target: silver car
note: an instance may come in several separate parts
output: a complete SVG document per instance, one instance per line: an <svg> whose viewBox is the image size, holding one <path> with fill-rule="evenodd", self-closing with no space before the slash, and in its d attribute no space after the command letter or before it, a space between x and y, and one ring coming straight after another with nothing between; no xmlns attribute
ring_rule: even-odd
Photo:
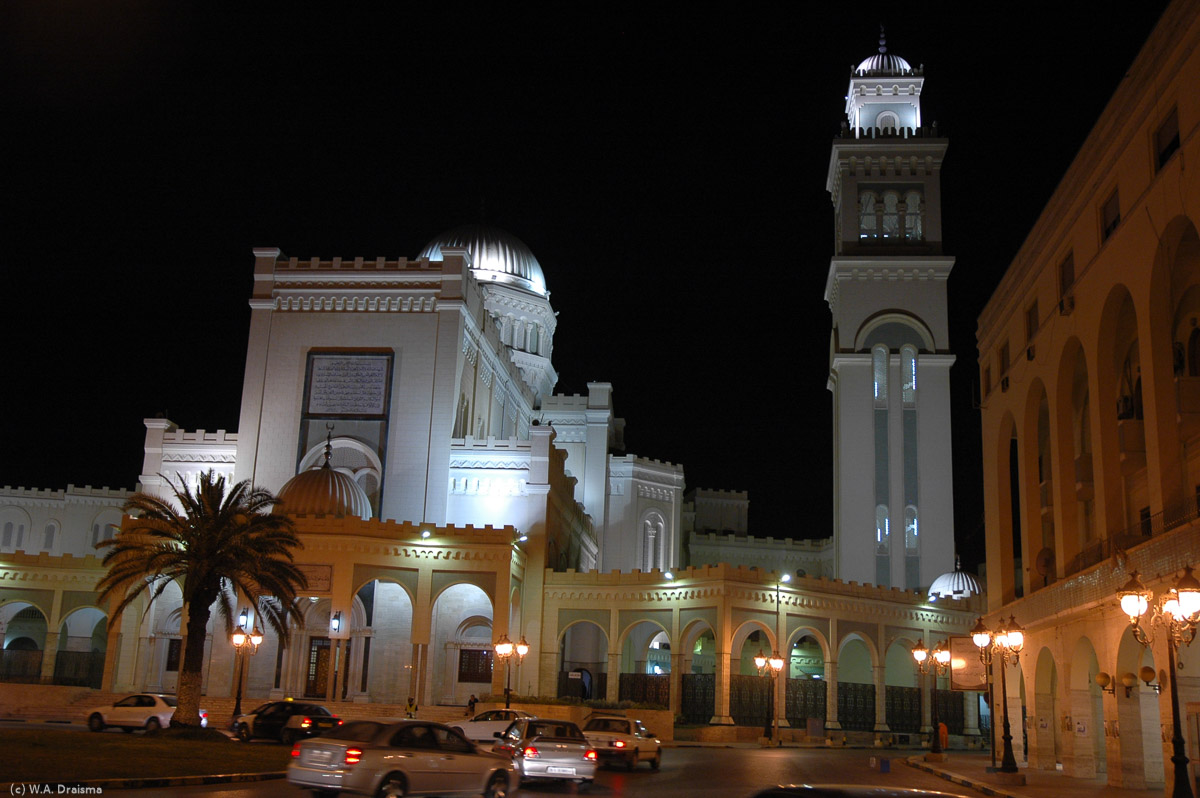
<svg viewBox="0 0 1200 798"><path fill-rule="evenodd" d="M487 798L503 798L518 787L519 778L510 759L479 748L455 731L442 724L419 720L347 722L324 736L298 742L293 748L287 775L289 783L311 790L317 795L335 795L341 792L395 798L402 796L483 796Z"/></svg>
<svg viewBox="0 0 1200 798"><path fill-rule="evenodd" d="M150 731L169 726L176 709L176 696L153 693L142 693L124 697L108 705L92 708L87 711L87 727L94 732L99 732L109 728L120 728L127 733L141 728ZM199 712L201 726L206 728L208 720L208 711L201 708Z"/></svg>
<svg viewBox="0 0 1200 798"><path fill-rule="evenodd" d="M536 716L522 710L510 709L494 709L482 712L469 719L447 723L450 727L458 730L469 739L483 743L489 746L493 743L497 733L504 732L512 721L522 718L532 718Z"/></svg>
<svg viewBox="0 0 1200 798"><path fill-rule="evenodd" d="M534 718L516 720L499 737L492 751L511 758L522 779L568 780L581 785L589 785L593 782L597 761L597 752L588 742L576 724L570 721Z"/></svg>

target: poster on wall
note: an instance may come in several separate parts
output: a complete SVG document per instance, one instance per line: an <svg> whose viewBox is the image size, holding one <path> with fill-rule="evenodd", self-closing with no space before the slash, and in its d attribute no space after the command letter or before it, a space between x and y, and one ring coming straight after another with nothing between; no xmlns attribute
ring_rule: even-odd
<svg viewBox="0 0 1200 798"><path fill-rule="evenodd" d="M986 670L979 656L979 650L970 637L952 635L949 639L949 647L951 654L951 666L950 689L961 691L987 691L987 677Z"/></svg>

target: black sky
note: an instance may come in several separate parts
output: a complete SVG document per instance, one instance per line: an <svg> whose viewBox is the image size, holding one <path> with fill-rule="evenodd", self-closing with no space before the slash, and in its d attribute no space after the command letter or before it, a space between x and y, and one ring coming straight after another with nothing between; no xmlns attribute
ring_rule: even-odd
<svg viewBox="0 0 1200 798"><path fill-rule="evenodd" d="M829 534L832 511L830 396L826 389L830 315L822 295L832 247L832 213L824 179L852 65L875 52L881 20L892 52L927 68L922 114L951 139L943 176L946 252L958 259L949 284L953 349L956 534L967 565L980 559L981 501L974 331L978 313L1166 4L1159 0L1105 8L1073 3L1007 4L922 3L777 4L718 14L589 5L526 13L510 8L369 14L356 7L215 15L185 3L16 3L0 10L7 163L2 195L4 433L0 484L47 488L86 484L133 488L142 463L143 418L163 412L185 429L236 430L248 327L252 246L275 246L297 257L411 257L444 228L482 219L520 236L539 258L560 317L554 356L561 392L585 392L588 380L611 380L631 453L683 463L689 486L750 490L752 534L817 538Z"/></svg>

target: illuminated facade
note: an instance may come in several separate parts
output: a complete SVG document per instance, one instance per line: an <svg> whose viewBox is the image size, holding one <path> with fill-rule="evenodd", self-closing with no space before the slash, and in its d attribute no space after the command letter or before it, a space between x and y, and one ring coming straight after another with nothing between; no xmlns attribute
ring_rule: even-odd
<svg viewBox="0 0 1200 798"><path fill-rule="evenodd" d="M929 696L918 701L910 649L967 629L973 618L970 602L931 606L918 588L951 568L948 478L913 497L899 453L885 481L922 516L921 563L913 571L900 540L885 571L843 501L832 544L749 538L746 494L699 490L685 498L682 466L623 453L624 421L615 416L612 384L593 381L586 396L558 396L552 355L557 320L540 264L517 238L495 229L468 227L440 235L413 259L301 259L257 248L239 430L183 431L166 419L147 419L142 489L162 492L164 475L189 479L208 469L273 490L290 504L304 548L296 558L309 577L305 622L285 648L269 635L248 666L246 694L254 697L306 695L331 701L462 705L468 696L500 692L505 670L491 667L492 645L502 636L527 639L531 653L513 674L518 693L624 699L639 691L695 721L753 726L767 699L740 699L762 684L752 660L760 648L784 650L793 689L776 691L776 713L795 724L876 737L929 731ZM886 360L897 409L888 433L902 440L920 374L921 412L938 413L950 359L945 353L944 283L951 261L941 256L937 172L945 141L918 135L920 76L910 72L899 79L908 93L879 112L877 138L837 138L830 184L839 221L854 220L833 262L828 290L836 329L861 341L836 354L830 378L843 428L850 413L872 412L873 346L897 344ZM182 647L179 592L173 589L126 612L105 640L90 640L108 690L173 689ZM100 574L91 538L42 556L26 549L3 563L0 623L28 627L38 649L89 601L89 594L23 592L17 585L35 573ZM205 639L207 696L230 695L237 659L222 629ZM26 529L45 527L54 511L30 511L45 495L9 491L3 503L29 515ZM79 526L104 531L117 524L124 493L114 492ZM921 466L942 456L941 476L949 474L948 438L922 428ZM906 285L903 312L879 316L879 280ZM842 432L838 458L840 479L851 473L850 458L878 459ZM339 474L337 494L317 495L311 475L326 462ZM957 734L978 735L975 701L960 701ZM31 681L56 682L59 672L53 656L43 657ZM877 75L865 66L851 80L865 98ZM881 210L873 215L847 209L877 194ZM77 626L106 622L105 608L92 606ZM873 242L857 231L873 219L884 232Z"/></svg>
<svg viewBox="0 0 1200 798"><path fill-rule="evenodd" d="M1127 73L980 316L978 328L986 508L988 625L1012 615L1026 630L1025 654L1000 674L1007 680L1010 717L1027 717L1026 735L1015 722L1017 761L1087 779L1101 775L1113 786L1172 789L1171 724L1164 632L1155 626L1156 642L1146 649L1134 640L1115 594L1136 569L1156 592L1170 586L1180 568L1200 563L1200 528L1197 516L1200 470L1200 182L1188 168L1200 158L1200 10L1194 2L1173 2ZM1188 754L1196 761L1200 658L1192 647L1181 649L1177 675ZM1153 686L1137 677L1147 667Z"/></svg>

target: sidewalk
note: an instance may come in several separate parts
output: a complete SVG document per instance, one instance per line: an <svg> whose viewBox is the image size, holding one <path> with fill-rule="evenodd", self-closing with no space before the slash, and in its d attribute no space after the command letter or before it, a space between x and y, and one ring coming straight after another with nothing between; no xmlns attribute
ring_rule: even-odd
<svg viewBox="0 0 1200 798"><path fill-rule="evenodd" d="M1039 770L1025 767L1019 768L1019 773L1025 777L1025 785L1004 785L999 774L987 772L991 764L990 754L983 754L951 751L944 762L925 762L923 753L903 758L908 765L939 775L956 785L1003 798L1090 798L1100 795L1110 798L1164 798L1164 788L1132 789L1108 786L1104 774L1095 779L1084 779L1066 776L1060 771ZM963 792L948 784L946 790L952 792Z"/></svg>

